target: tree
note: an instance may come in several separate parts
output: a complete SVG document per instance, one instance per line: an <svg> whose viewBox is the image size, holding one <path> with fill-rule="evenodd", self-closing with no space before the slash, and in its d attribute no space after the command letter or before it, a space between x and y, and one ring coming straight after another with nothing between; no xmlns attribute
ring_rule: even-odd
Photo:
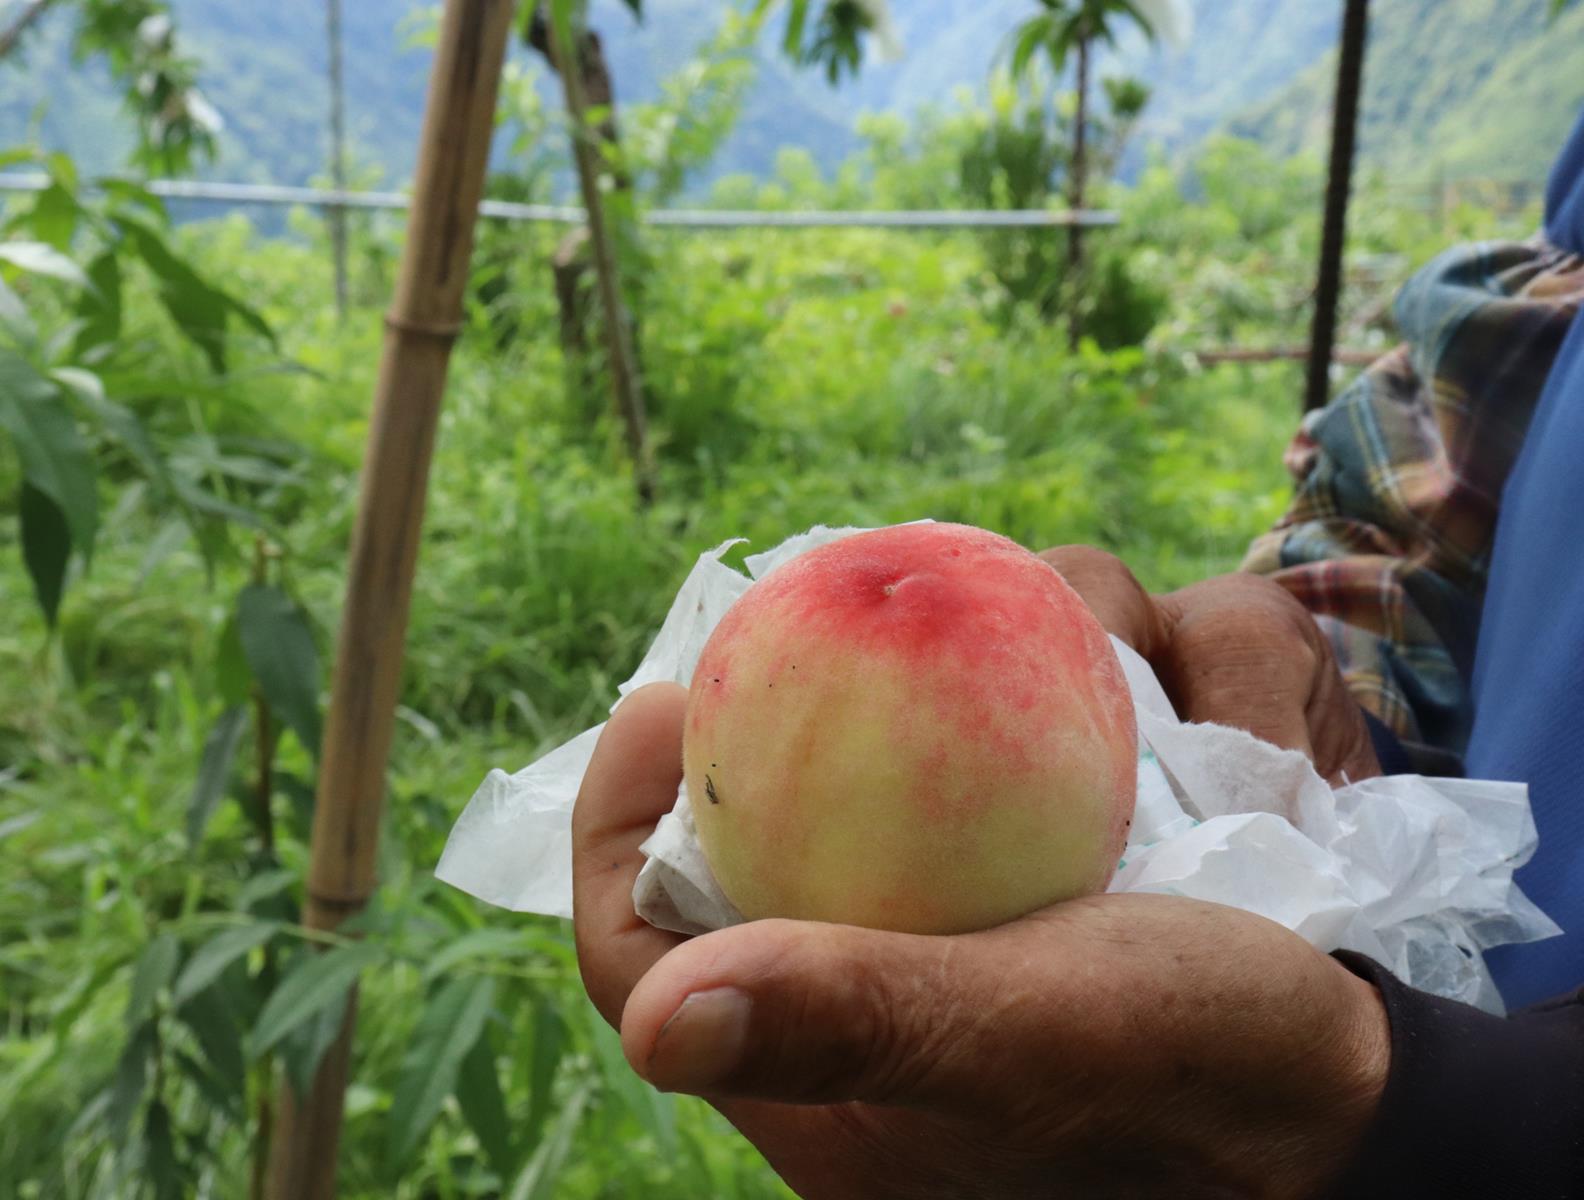
<svg viewBox="0 0 1584 1200"><path fill-rule="evenodd" d="M124 105L136 124L137 142L131 157L134 165L145 171L175 175L186 173L197 157L213 158L222 119L197 87L197 63L180 48L168 3L162 0L30 0L0 33L0 62L19 56L46 16L53 20L68 12L73 23L72 48L74 59L102 58L122 94Z"/></svg>
<svg viewBox="0 0 1584 1200"><path fill-rule="evenodd" d="M634 463L639 500L648 505L654 490L647 433L647 415L630 306L624 293L619 245L637 243L629 177L621 165L613 88L599 38L586 24L586 4L580 0L547 0L533 6L523 38L541 52L560 77L571 132L574 165L586 214L587 239L603 321L612 392ZM568 321L575 321L581 244L570 238L556 255L557 292L562 311L563 347L577 344L568 332ZM634 16L641 19L641 0L623 0Z"/></svg>
<svg viewBox="0 0 1584 1200"><path fill-rule="evenodd" d="M1038 0L1042 10L1019 26L1014 35L1012 69L1014 76L1023 76L1041 52L1048 60L1054 76L1061 77L1072 59L1076 64L1076 109L1073 125L1073 142L1068 174L1068 204L1075 215L1085 208L1089 170L1088 149L1092 52L1097 41L1113 46L1122 23L1131 22L1152 39L1156 36L1156 21L1141 0ZM1076 222L1069 226L1067 259L1070 285L1076 283L1083 266L1083 226ZM1069 339L1075 347L1082 333L1077 306L1069 306Z"/></svg>

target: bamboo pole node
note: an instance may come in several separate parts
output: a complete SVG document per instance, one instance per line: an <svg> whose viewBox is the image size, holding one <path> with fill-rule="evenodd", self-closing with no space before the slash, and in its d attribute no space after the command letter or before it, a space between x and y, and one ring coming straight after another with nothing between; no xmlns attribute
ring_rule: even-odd
<svg viewBox="0 0 1584 1200"><path fill-rule="evenodd" d="M326 893L309 888L306 892L306 899L311 907L321 910L332 910L344 914L357 912L366 906L369 897L349 894L339 895Z"/></svg>
<svg viewBox="0 0 1584 1200"><path fill-rule="evenodd" d="M389 329L414 336L429 338L449 343L458 338L463 326L463 321L441 322L426 322L414 320L387 313L384 318L384 324Z"/></svg>

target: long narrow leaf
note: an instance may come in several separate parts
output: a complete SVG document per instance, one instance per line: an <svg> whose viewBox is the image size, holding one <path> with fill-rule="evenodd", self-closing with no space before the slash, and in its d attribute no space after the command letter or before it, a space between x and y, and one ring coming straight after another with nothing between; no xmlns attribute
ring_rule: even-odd
<svg viewBox="0 0 1584 1200"><path fill-rule="evenodd" d="M81 289L92 289L93 284L81 267L69 257L45 242L0 241L0 261L8 262L24 271L61 280Z"/></svg>
<svg viewBox="0 0 1584 1200"><path fill-rule="evenodd" d="M153 1013L157 996L172 980L180 963L181 945L174 935L166 933L156 936L146 945L136 961L126 1011L126 1022L129 1032L141 1026Z"/></svg>
<svg viewBox="0 0 1584 1200"><path fill-rule="evenodd" d="M191 956L174 985L173 996L175 1004L181 1005L215 981L230 964L271 939L281 927L277 922L257 922L225 929L196 950Z"/></svg>
<svg viewBox="0 0 1584 1200"><path fill-rule="evenodd" d="M345 1017L345 1005L329 1005L294 1028L282 1039L277 1049L277 1053L285 1068L291 1087L298 1096L305 1096L311 1088L313 1078L324 1056L335 1040Z"/></svg>
<svg viewBox="0 0 1584 1200"><path fill-rule="evenodd" d="M445 985L430 999L413 1034L411 1044L393 1094L388 1126L387 1163L394 1167L402 1165L433 1122L457 1080L460 1064L481 1034L494 1000L494 980L487 976L461 976Z"/></svg>
<svg viewBox="0 0 1584 1200"><path fill-rule="evenodd" d="M26 480L54 500L64 514L76 549L89 556L97 524L98 505L95 468L89 451L55 384L39 374L23 359L13 353L0 351L0 427L11 433Z"/></svg>
<svg viewBox="0 0 1584 1200"><path fill-rule="evenodd" d="M189 998L178 1010L178 1017L194 1034L209 1065L223 1085L239 1090L245 1086L246 1073L242 1049L242 1034L237 1015L218 981Z"/></svg>
<svg viewBox="0 0 1584 1200"><path fill-rule="evenodd" d="M118 1146L124 1144L133 1117L143 1097L146 1087L149 1064L157 1045L154 1027L152 1021L138 1028L129 1038L118 1060L110 1088L106 1116L112 1142Z"/></svg>
<svg viewBox="0 0 1584 1200"><path fill-rule="evenodd" d="M196 782L187 808L187 835L189 846L195 848L201 840L210 818L224 794L235 753L246 725L247 709L239 705L223 712L206 738Z"/></svg>
<svg viewBox="0 0 1584 1200"><path fill-rule="evenodd" d="M285 976L265 1005L247 1040L247 1056L253 1060L273 1048L292 1030L328 1009L344 1007L352 986L363 969L380 960L382 951L363 942L334 948L323 953L311 952L304 955L293 970Z"/></svg>
<svg viewBox="0 0 1584 1200"><path fill-rule="evenodd" d="M271 710L291 729L309 752L317 755L320 743L319 682L318 656L305 615L299 606L284 592L274 586L250 585L240 593L237 610L239 634L246 661Z"/></svg>
<svg viewBox="0 0 1584 1200"><path fill-rule="evenodd" d="M565 1028L554 1007L544 999L534 1001L534 1023L530 1056L530 1108L523 1132L524 1146L535 1147L552 1108L553 1084L566 1047Z"/></svg>
<svg viewBox="0 0 1584 1200"><path fill-rule="evenodd" d="M184 1191L181 1168L176 1155L170 1113L163 1101L155 1100L149 1107L145 1122L145 1167L149 1178L153 1185L155 1200L181 1200Z"/></svg>
<svg viewBox="0 0 1584 1200"><path fill-rule="evenodd" d="M496 1054L490 1028L487 1023L462 1061L454 1091L463 1114L497 1172L504 1178L515 1168L516 1161L512 1145L511 1129L497 1071Z"/></svg>
<svg viewBox="0 0 1584 1200"><path fill-rule="evenodd" d="M49 625L54 626L63 594L71 547L71 535L65 515L52 498L28 482L24 481L19 502L20 530L24 562L33 584L35 595Z"/></svg>
<svg viewBox="0 0 1584 1200"><path fill-rule="evenodd" d="M548 1135L516 1181L510 1195L510 1200L543 1200L554 1195L557 1182L571 1148L572 1142L593 1088L592 1083L584 1082L572 1094L557 1115Z"/></svg>

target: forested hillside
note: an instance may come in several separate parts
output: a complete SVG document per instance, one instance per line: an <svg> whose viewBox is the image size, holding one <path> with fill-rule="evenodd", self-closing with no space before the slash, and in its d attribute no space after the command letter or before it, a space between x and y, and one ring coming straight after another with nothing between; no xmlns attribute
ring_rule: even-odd
<svg viewBox="0 0 1584 1200"><path fill-rule="evenodd" d="M1575 7L1550 21L1551 0L1400 0L1374 6L1361 133L1365 158L1391 175L1413 180L1468 177L1540 181L1584 101L1584 76L1576 69L1584 50L1584 9ZM1286 87L1230 124L1231 131L1260 140L1279 155L1324 144L1335 62L1331 51Z"/></svg>
<svg viewBox="0 0 1584 1200"><path fill-rule="evenodd" d="M1563 68L1584 50L1584 9L1547 22L1548 0L1401 0L1374 9L1363 133L1366 156L1417 175L1538 177L1584 96L1584 77ZM1137 35L1125 38L1101 69L1146 77L1154 92L1131 163L1152 143L1178 152L1220 126L1268 144L1278 155L1321 146L1327 125L1339 4L1260 0L1196 0L1196 35L1186 50L1146 47ZM833 89L818 70L796 70L776 53L776 19L754 56L756 75L740 119L709 174L769 174L782 146L803 146L823 168L831 169L859 145L853 122L862 111L913 112L925 105L950 105L957 88L981 90L1027 0L892 0L902 55L868 63L858 79ZM209 172L220 178L306 182L322 169L326 105L324 15L321 0L282 0L260 5L176 0L182 36L203 65L203 88L227 122L220 159ZM345 5L349 130L367 180L402 181L410 171L428 56L412 39L430 7L416 0ZM127 134L101 71L69 69L65 32L58 21L30 46L26 69L0 74L0 124L21 131L36 108L43 142L67 149L89 166L116 165ZM713 35L727 0L653 0L640 24L615 0L596 0L593 23L602 32L622 101L649 100ZM537 57L519 47L517 57L541 71ZM554 107L554 90L547 79L541 89Z"/></svg>

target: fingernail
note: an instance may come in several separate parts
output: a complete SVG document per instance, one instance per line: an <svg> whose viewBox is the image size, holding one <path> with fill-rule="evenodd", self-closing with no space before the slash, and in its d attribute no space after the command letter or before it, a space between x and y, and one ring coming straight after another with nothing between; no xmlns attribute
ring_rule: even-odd
<svg viewBox="0 0 1584 1200"><path fill-rule="evenodd" d="M748 994L734 987L722 987L689 994L661 1028L648 1060L646 1076L660 1090L699 1093L720 1082L737 1067L746 1049L752 1000Z"/></svg>

